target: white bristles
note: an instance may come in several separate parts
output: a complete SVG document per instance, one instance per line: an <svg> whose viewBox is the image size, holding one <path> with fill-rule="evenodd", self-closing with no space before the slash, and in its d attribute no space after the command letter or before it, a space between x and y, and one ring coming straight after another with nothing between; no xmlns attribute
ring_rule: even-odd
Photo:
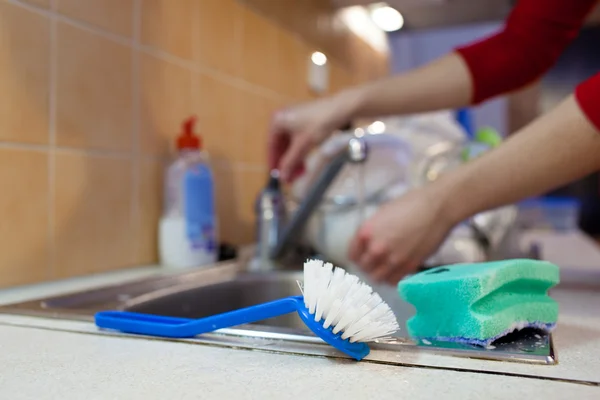
<svg viewBox="0 0 600 400"><path fill-rule="evenodd" d="M341 333L342 339L347 339L351 342L367 342L386 337L396 332L399 328L397 321L391 309L371 287L359 280L356 276L346 273L343 269L335 268L329 263L324 263L319 260L308 260L304 266L304 282L303 289L305 305L316 321L321 321L325 329L331 328L334 334Z"/></svg>
<svg viewBox="0 0 600 400"><path fill-rule="evenodd" d="M328 329L338 315L341 309L342 303L339 299L335 299L323 324L324 328Z"/></svg>
<svg viewBox="0 0 600 400"><path fill-rule="evenodd" d="M305 304L311 314L315 313L318 292L319 276L320 269L323 267L323 263L317 260L310 260L304 264L304 294Z"/></svg>
<svg viewBox="0 0 600 400"><path fill-rule="evenodd" d="M327 280L328 286L322 290L319 290L319 295L317 300L317 304L315 316L315 321L320 321L323 317L324 310L326 309L330 310L336 295L340 288L340 284L344 278L344 271L339 269L339 268L334 271L332 275L329 266L333 267L330 263L325 270L328 276L324 277L323 281ZM324 287L325 286L321 286L320 289ZM330 279L327 278L331 275Z"/></svg>

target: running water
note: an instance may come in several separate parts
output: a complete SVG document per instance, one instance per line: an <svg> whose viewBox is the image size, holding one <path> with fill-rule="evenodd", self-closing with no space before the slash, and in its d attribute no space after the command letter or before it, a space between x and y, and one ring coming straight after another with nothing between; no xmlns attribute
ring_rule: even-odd
<svg viewBox="0 0 600 400"><path fill-rule="evenodd" d="M365 163L361 163L355 166L356 170L357 185L356 186L356 202L358 213L358 225L357 230L365 220L366 199L365 176Z"/></svg>

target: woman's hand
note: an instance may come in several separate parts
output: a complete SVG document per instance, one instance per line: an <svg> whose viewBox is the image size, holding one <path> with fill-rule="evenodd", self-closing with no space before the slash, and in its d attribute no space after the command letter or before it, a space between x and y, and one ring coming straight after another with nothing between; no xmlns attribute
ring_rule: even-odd
<svg viewBox="0 0 600 400"><path fill-rule="evenodd" d="M269 135L268 146L269 165L271 169L279 168L282 179L288 183L302 171L304 159L312 148L319 144L335 131L343 127L358 118L377 118L389 115L397 115L460 107L469 104L472 91L471 75L462 57L455 53L451 53L430 63L406 73L392 76L345 90L334 95L285 109L276 113L272 121Z"/></svg>
<svg viewBox="0 0 600 400"><path fill-rule="evenodd" d="M350 122L354 118L353 114L358 104L359 91L349 90L335 95L282 110L275 114L271 123L268 145L269 165L270 169L279 168L282 180L289 182L302 173L304 159L312 148L322 142L334 132Z"/></svg>
<svg viewBox="0 0 600 400"><path fill-rule="evenodd" d="M354 238L350 246L350 258L366 272L377 282L386 282L395 286L404 276L415 271L423 262L438 249L455 224L445 211L445 197L437 185L431 185L431 187L415 190L383 206L369 219L361 227Z"/></svg>

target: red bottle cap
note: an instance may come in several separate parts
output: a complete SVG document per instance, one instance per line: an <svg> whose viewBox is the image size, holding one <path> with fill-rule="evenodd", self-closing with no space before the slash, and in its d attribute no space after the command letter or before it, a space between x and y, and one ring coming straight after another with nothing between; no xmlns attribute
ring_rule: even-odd
<svg viewBox="0 0 600 400"><path fill-rule="evenodd" d="M196 118L197 117L193 116L184 121L182 127L183 131L182 132L177 139L177 150L192 149L197 150L201 148L201 138L194 134L194 127L196 122Z"/></svg>

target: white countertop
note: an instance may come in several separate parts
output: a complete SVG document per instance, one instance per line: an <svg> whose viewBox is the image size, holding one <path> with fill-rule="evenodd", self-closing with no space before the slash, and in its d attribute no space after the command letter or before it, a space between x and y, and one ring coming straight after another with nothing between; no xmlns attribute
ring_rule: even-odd
<svg viewBox="0 0 600 400"><path fill-rule="evenodd" d="M412 399L481 399L485 396L491 399L521 399L536 398L557 399L560 394L574 396L579 399L598 399L600 388L552 381L484 374L475 374L443 370L400 367L363 363L333 361L329 359L233 350L187 344L87 335L12 327L3 327L0 331L0 349L3 355L3 370L0 376L0 397L4 399L86 399L287 399Z"/></svg>
<svg viewBox="0 0 600 400"><path fill-rule="evenodd" d="M223 348L201 345L193 341L172 342L103 334L90 323L8 315L0 315L0 352L3 361L0 373L0 399L129 399L256 398L266 399L293 398L315 399L324 398L430 399L434 398L479 399L486 395L493 399L507 399L540 396L551 399L575 396L579 399L600 399L600 387L556 379L600 382L600 372L597 361L600 357L600 293L573 289L563 289L552 292L560 305L559 325L554 336L560 364L553 366L542 366L484 361L427 354L411 355L398 354L408 366L400 366L325 358ZM163 272L154 266L64 281L0 291L0 303L9 303L130 280ZM584 260L575 254L590 243L572 235L567 238L576 249L570 259L565 255L566 251L560 252L561 265L593 273L593 266L600 265L600 251ZM543 243L555 241L556 237L543 234L534 239ZM543 249L544 258L556 262L544 253L553 253Z"/></svg>

